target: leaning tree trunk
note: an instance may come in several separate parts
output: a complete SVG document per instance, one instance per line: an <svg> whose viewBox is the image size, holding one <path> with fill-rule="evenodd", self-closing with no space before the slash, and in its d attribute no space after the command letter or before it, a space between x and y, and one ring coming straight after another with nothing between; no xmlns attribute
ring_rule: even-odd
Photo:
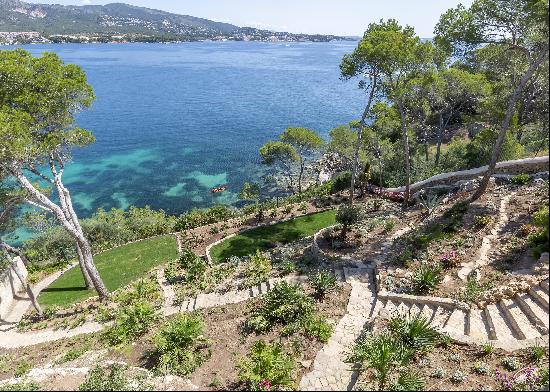
<svg viewBox="0 0 550 392"><path fill-rule="evenodd" d="M70 211L65 211L60 207L39 191L33 186L23 173L20 167L15 164L10 168L10 172L21 186L29 193L30 198L25 201L37 207L41 208L54 214L59 222L75 240L82 253L84 262L84 267L88 272L101 301L105 300L108 296L108 291L100 277L96 267L93 262L93 257L91 247L85 236L79 223L78 219L68 219L66 215L71 215Z"/></svg>
<svg viewBox="0 0 550 392"><path fill-rule="evenodd" d="M85 262L83 253L77 242L76 247L79 264L83 277L86 289L90 289L94 288L94 286L87 268Z"/></svg>
<svg viewBox="0 0 550 392"><path fill-rule="evenodd" d="M406 117L405 111L402 103L398 101L398 107L401 117L401 126L403 143L405 164L406 172L406 187L403 206L403 209L406 209L409 203L410 195L411 171L410 152L409 139L407 130Z"/></svg>
<svg viewBox="0 0 550 392"><path fill-rule="evenodd" d="M35 297L34 293L31 288L27 281L23 275L23 272L19 268L17 264L17 259L12 257L8 252L8 258L10 261L11 266L16 275L20 281L28 296L33 306L41 318L43 316L43 312ZM22 258L23 263L25 264L25 260L24 262Z"/></svg>
<svg viewBox="0 0 550 392"><path fill-rule="evenodd" d="M356 145L355 147L353 165L351 182L350 195L350 206L353 205L356 180L358 170L359 162L359 156L360 150L362 143L363 132L366 125L366 120L370 112L370 110L374 97L375 92L377 87L377 76L373 75L370 90L369 98L361 119L358 134Z"/></svg>
<svg viewBox="0 0 550 392"><path fill-rule="evenodd" d="M549 49L547 44L535 61L530 66L526 73L522 77L519 84L514 91L509 101L506 114L501 126L500 131L493 149L488 169L485 174L478 189L469 200L470 203L475 201L481 197L486 191L490 178L494 172L501 153L503 143L507 132L509 128L516 109L516 104L519 97L526 85L537 69L547 57Z"/></svg>

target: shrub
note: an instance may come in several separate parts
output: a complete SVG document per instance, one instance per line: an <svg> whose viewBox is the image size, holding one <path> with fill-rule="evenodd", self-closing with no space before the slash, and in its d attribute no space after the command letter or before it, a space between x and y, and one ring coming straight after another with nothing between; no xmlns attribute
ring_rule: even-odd
<svg viewBox="0 0 550 392"><path fill-rule="evenodd" d="M310 338L314 338L323 343L327 343L332 335L333 329L324 316L314 317L316 316L310 316L302 319L299 323L302 330L305 335Z"/></svg>
<svg viewBox="0 0 550 392"><path fill-rule="evenodd" d="M440 333L430 325L430 321L421 315L415 315L410 317L394 317L390 319L388 329L406 346L411 348L416 351L423 352L428 351L438 343L440 337Z"/></svg>
<svg viewBox="0 0 550 392"><path fill-rule="evenodd" d="M404 371L399 373L398 377L390 386L390 390L395 391L424 391L425 381L422 377L417 374L408 371Z"/></svg>
<svg viewBox="0 0 550 392"><path fill-rule="evenodd" d="M473 367L474 371L478 374L485 375L489 374L490 370L490 368L488 364L483 362L476 362Z"/></svg>
<svg viewBox="0 0 550 392"><path fill-rule="evenodd" d="M133 389L128 379L124 376L125 367L117 364L113 364L105 368L98 365L98 366L91 370L83 384L80 385L79 390L82 391L124 391Z"/></svg>
<svg viewBox="0 0 550 392"><path fill-rule="evenodd" d="M423 295L432 293L442 281L441 272L441 268L428 265L429 264L421 264L413 276L412 287L412 292L418 295Z"/></svg>
<svg viewBox="0 0 550 392"><path fill-rule="evenodd" d="M251 255L248 259L247 267L244 272L245 276L245 287L251 287L257 285L268 280L270 273L272 269L271 262L270 258L259 250L257 250L255 255Z"/></svg>
<svg viewBox="0 0 550 392"><path fill-rule="evenodd" d="M458 384L464 382L467 378L467 376L459 370L456 370L451 377L451 381Z"/></svg>
<svg viewBox="0 0 550 392"><path fill-rule="evenodd" d="M488 355L492 354L494 350L494 344L491 342L487 342L483 345L482 350L483 354L487 356Z"/></svg>
<svg viewBox="0 0 550 392"><path fill-rule="evenodd" d="M440 261L446 269L447 268L452 268L458 266L460 263L460 257L459 257L457 252L453 250L453 251L443 253L440 257Z"/></svg>
<svg viewBox="0 0 550 392"><path fill-rule="evenodd" d="M206 209L196 209L186 213L177 218L175 225L175 231L183 231L214 223L217 223L221 221L225 221L235 216L235 211L225 205L216 205Z"/></svg>
<svg viewBox="0 0 550 392"><path fill-rule="evenodd" d="M143 301L139 301L132 305L123 307L118 313L112 326L105 332L104 337L112 344L123 344L128 343L147 332L154 322L158 320L158 316L154 308L150 303Z"/></svg>
<svg viewBox="0 0 550 392"><path fill-rule="evenodd" d="M25 360L19 362L16 367L14 372L14 376L17 378L21 377L27 374L32 368L32 363L29 362Z"/></svg>
<svg viewBox="0 0 550 392"><path fill-rule="evenodd" d="M378 383L378 390L385 390L387 386L391 372L397 368L408 365L413 355L412 351L405 347L399 339L395 339L393 335L387 332L376 335L372 335L359 341L353 348L348 361L361 364L361 368L372 369L375 371L375 377Z"/></svg>
<svg viewBox="0 0 550 392"><path fill-rule="evenodd" d="M333 180L331 189L331 193L337 193L345 190L350 188L351 184L351 176L352 176L350 172L345 172L340 174Z"/></svg>
<svg viewBox="0 0 550 392"><path fill-rule="evenodd" d="M314 309L313 302L298 285L292 285L286 282L282 282L275 285L272 291L265 295L259 308L254 312L252 316L247 322L248 328L256 332L264 332L270 329L277 324L288 325L299 321L311 315Z"/></svg>
<svg viewBox="0 0 550 392"><path fill-rule="evenodd" d="M530 178L529 174L523 173L521 174L520 174L511 178L510 181L512 184L521 186L522 185L526 185L529 183L530 179Z"/></svg>
<svg viewBox="0 0 550 392"><path fill-rule="evenodd" d="M153 339L158 360L156 369L159 373L166 374L175 374L180 376L184 376L190 374L206 360L210 354L205 352L206 345L206 341L202 336L204 325L202 320L199 316L195 316L184 314L179 314L176 318L165 324L156 334Z"/></svg>
<svg viewBox="0 0 550 392"><path fill-rule="evenodd" d="M72 361L78 358L79 358L89 350L89 346L84 346L80 347L75 347L70 349L60 358L56 361L57 364L61 364Z"/></svg>
<svg viewBox="0 0 550 392"><path fill-rule="evenodd" d="M296 361L291 355L285 352L280 344L266 344L262 339L255 343L247 357L242 359L236 366L239 374L239 380L247 385L250 390L293 390L295 386L294 376L294 372L296 368Z"/></svg>
<svg viewBox="0 0 550 392"><path fill-rule="evenodd" d="M344 203L338 210L336 216L336 221L342 225L341 238L345 240L350 226L358 222L360 218L360 208L356 206L350 206Z"/></svg>
<svg viewBox="0 0 550 392"><path fill-rule="evenodd" d="M531 358L536 362L540 362L544 357L546 353L546 349L543 347L537 344L537 345L531 348Z"/></svg>
<svg viewBox="0 0 550 392"><path fill-rule="evenodd" d="M489 225L492 221L492 217L487 215L476 215L474 218L475 225L479 227L484 227Z"/></svg>
<svg viewBox="0 0 550 392"><path fill-rule="evenodd" d="M544 206L535 213L533 215L533 223L539 230L537 233L531 234L528 238L532 248L537 257L544 252L548 252L549 248L549 206Z"/></svg>
<svg viewBox="0 0 550 392"><path fill-rule="evenodd" d="M40 390L40 385L34 382L19 382L21 383L6 384L0 385L0 391L36 391Z"/></svg>
<svg viewBox="0 0 550 392"><path fill-rule="evenodd" d="M315 291L316 296L321 300L330 292L336 290L337 286L337 282L336 277L332 272L326 271L321 271L309 278L309 284Z"/></svg>

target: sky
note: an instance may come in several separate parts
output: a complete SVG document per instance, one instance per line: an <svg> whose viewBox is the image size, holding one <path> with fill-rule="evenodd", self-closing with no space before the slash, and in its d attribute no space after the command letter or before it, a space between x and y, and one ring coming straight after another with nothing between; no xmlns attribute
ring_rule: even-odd
<svg viewBox="0 0 550 392"><path fill-rule="evenodd" d="M397 19L400 23L414 26L419 36L425 38L432 37L434 27L443 12L461 3L467 6L471 4L472 0L336 0L170 0L58 0L54 1L44 0L25 0L34 3L52 3L68 5L101 4L121 2L219 21L231 23L240 26L246 26L279 31L286 31L296 33L313 33L358 36L362 35L369 23L390 18Z"/></svg>

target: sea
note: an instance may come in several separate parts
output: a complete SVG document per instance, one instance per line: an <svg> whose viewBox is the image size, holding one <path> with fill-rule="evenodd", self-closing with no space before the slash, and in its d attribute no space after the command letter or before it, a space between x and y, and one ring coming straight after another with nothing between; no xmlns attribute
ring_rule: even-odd
<svg viewBox="0 0 550 392"><path fill-rule="evenodd" d="M352 52L357 42L342 42L323 43L200 42L165 44L85 44L27 45L21 46L37 56L46 51L56 52L66 63L75 63L85 70L96 96L93 106L77 115L77 124L93 132L97 140L93 145L76 150L64 174L64 182L70 189L79 215L86 218L99 208L108 209L150 206L174 214L219 203L238 204L238 192L245 181L257 181L263 170L258 151L263 144L275 138L288 127L306 127L317 131L325 138L333 128L358 118L366 100L356 81L341 81L339 66L344 54ZM228 191L212 195L211 188L225 184Z"/></svg>

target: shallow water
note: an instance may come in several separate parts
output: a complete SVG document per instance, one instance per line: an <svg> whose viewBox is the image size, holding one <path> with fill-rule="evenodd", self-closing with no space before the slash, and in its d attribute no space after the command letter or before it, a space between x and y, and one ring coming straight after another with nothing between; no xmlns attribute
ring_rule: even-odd
<svg viewBox="0 0 550 392"><path fill-rule="evenodd" d="M216 203L235 203L243 182L256 179L261 168L257 151L261 145L290 126L310 127L326 136L331 129L359 117L365 99L354 83L339 80L339 64L343 55L352 51L356 42L316 43L292 43L206 42L174 44L31 45L24 47L36 55L44 51L56 51L66 62L78 64L84 68L97 97L92 109L78 115L78 125L93 131L97 139L96 143L75 153L73 162L66 168L65 182L70 187L80 216L87 216L100 207L105 208L149 205L176 214L195 207L203 207ZM230 189L221 195L211 195L210 188L227 183Z"/></svg>

